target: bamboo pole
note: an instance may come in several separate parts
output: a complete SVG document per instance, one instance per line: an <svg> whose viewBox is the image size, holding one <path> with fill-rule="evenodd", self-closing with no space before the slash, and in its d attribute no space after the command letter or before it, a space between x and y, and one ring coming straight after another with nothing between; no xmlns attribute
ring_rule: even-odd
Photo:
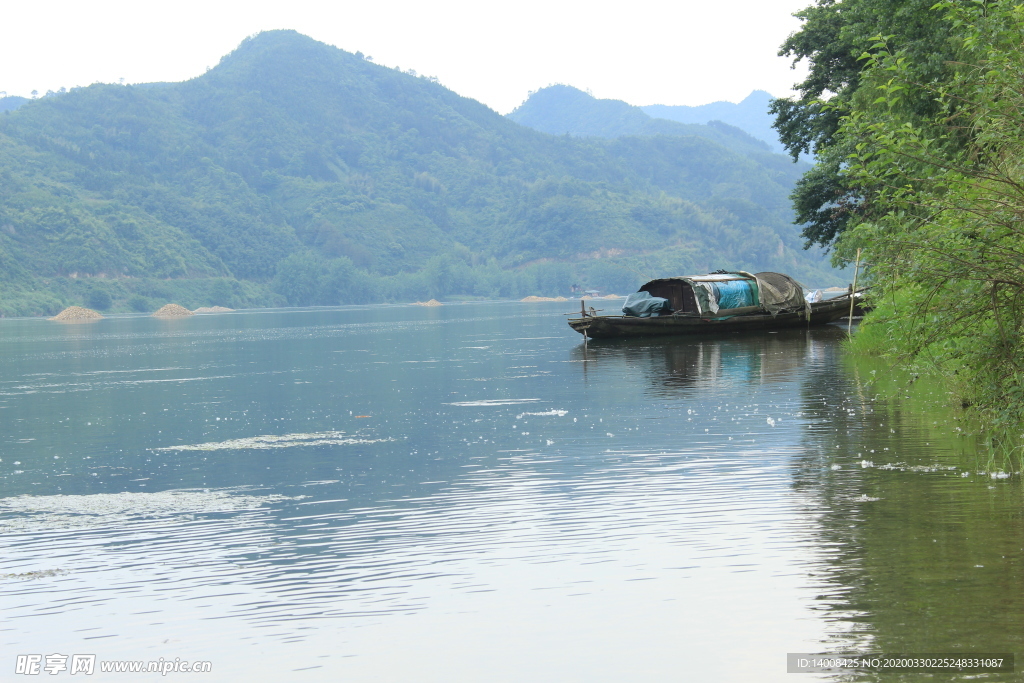
<svg viewBox="0 0 1024 683"><path fill-rule="evenodd" d="M855 274L850 295L850 309L848 321L848 334L852 335L852 323L858 275L859 273L859 264L861 256L861 249L858 248L856 257L855 270Z"/></svg>
<svg viewBox="0 0 1024 683"><path fill-rule="evenodd" d="M582 330L584 338L585 354L588 346L588 337L587 330L589 326L583 326ZM581 315L583 318L587 318L587 314L585 305L585 301L581 296Z"/></svg>

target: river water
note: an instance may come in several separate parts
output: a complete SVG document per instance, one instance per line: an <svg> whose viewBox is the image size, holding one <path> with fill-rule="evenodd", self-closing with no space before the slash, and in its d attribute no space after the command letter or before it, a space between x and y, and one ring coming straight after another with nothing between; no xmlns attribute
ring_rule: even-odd
<svg viewBox="0 0 1024 683"><path fill-rule="evenodd" d="M700 339L582 343L564 322L571 303L464 303L436 308L403 306L242 312L171 320L129 316L70 326L42 320L0 320L0 680L13 679L17 654L95 654L99 660L205 660L213 664L204 680L286 681L690 681L921 680L921 674L787 674L786 653L1024 653L1024 529L1021 480L987 464L951 414L933 400L879 395L889 370L843 358L841 327ZM988 674L972 680L1021 680L1020 674Z"/></svg>

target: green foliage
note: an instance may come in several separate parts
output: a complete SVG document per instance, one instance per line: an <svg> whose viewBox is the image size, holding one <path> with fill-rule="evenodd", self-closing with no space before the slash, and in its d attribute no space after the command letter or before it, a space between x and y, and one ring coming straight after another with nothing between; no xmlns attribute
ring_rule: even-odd
<svg viewBox="0 0 1024 683"><path fill-rule="evenodd" d="M777 117L774 126L793 157L813 151L820 163L806 174L793 193L794 206L808 244L832 245L845 229L857 222L864 209L862 196L844 172L846 156L852 151L839 133L842 117L862 104L861 100L877 96L873 86L862 84L863 56L877 44L880 31L886 31L888 44L908 56L907 69L913 72L913 79L920 83L947 81L956 48L951 25L942 13L933 11L934 0L821 0L794 15L804 21L800 30L789 37L778 54L809 63L808 76L795 86L800 97L774 99L770 111ZM900 108L910 120L929 121L939 112L931 93L912 88L903 93Z"/></svg>
<svg viewBox="0 0 1024 683"><path fill-rule="evenodd" d="M1024 97L1018 85L1024 80L1024 56L1019 49L1024 33L1024 9L1006 2L962 5L946 1L936 6L937 21L952 27L956 38L956 59L946 80L921 82L910 51L892 49L884 38L877 41L860 78L865 96L859 99L837 133L852 152L844 175L864 198L864 218L842 238L839 248L848 258L853 249L865 247L881 307L868 321L876 344L886 352L927 364L956 379L956 386L965 403L973 404L1000 425L1018 427L1024 419L1024 344L1020 341L1024 319L1024 238ZM931 99L935 113L928 119L906 101Z"/></svg>
<svg viewBox="0 0 1024 683"><path fill-rule="evenodd" d="M156 310L152 303L145 297L137 295L128 299L127 304L133 312L145 312L151 310Z"/></svg>
<svg viewBox="0 0 1024 683"><path fill-rule="evenodd" d="M291 255L280 262L271 288L283 297L290 306L335 305L350 303L364 303L383 300L381 296L372 291L372 277L364 271L357 270L348 258L327 259L312 251L303 251Z"/></svg>
<svg viewBox="0 0 1024 683"><path fill-rule="evenodd" d="M203 306L219 305L234 308L282 305L284 300L264 285L227 278L183 278L179 279L123 278L114 279L55 277L27 281L27 285L0 285L0 317L54 315L69 305L78 305L114 313L151 312L168 303L177 303L191 309Z"/></svg>
<svg viewBox="0 0 1024 683"><path fill-rule="evenodd" d="M112 304L112 300L111 296L105 289L99 288L93 288L88 294L86 301L87 307L97 310L102 311L108 310Z"/></svg>
<svg viewBox="0 0 1024 683"><path fill-rule="evenodd" d="M0 286L0 311L43 311L43 300L26 293L45 291L58 303L85 301L85 281L102 281L115 313L181 296L199 305L331 304L446 296L508 296L565 292L566 271L579 278L589 260L685 249L712 259L724 255L742 267L790 268L795 262L823 284L836 281L820 252L802 256L785 199L800 171L780 156L748 150L721 130L697 126L705 134L588 139L556 137L528 129L432 81L383 67L289 31L271 31L252 37L203 76L183 83L134 86L95 85L33 100L0 117ZM558 278L548 274L548 261L561 262ZM669 264L667 273L678 274L682 264Z"/></svg>

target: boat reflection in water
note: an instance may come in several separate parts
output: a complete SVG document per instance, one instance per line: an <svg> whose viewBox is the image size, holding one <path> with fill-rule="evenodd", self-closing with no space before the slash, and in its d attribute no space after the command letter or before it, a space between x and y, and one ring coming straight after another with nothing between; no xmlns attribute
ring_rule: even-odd
<svg viewBox="0 0 1024 683"><path fill-rule="evenodd" d="M678 396L680 390L699 389L704 386L714 386L718 394L727 384L740 393L753 384L764 384L802 380L808 367L834 361L836 344L847 336L844 329L835 324L810 328L781 330L777 332L736 333L717 338L689 337L632 338L605 341L600 344L581 344L573 350L573 359L580 361L585 375L590 378L596 368L601 368L602 374L615 369L624 374L645 374L655 395L663 397Z"/></svg>

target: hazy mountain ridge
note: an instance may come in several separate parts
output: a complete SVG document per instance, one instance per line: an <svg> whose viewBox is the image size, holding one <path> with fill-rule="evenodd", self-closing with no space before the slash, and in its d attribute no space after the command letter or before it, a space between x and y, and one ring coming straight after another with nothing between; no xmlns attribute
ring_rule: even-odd
<svg viewBox="0 0 1024 683"><path fill-rule="evenodd" d="M23 104L28 101L28 99L20 96L7 96L3 97L0 97L0 113L15 110Z"/></svg>
<svg viewBox="0 0 1024 683"><path fill-rule="evenodd" d="M820 255L803 253L785 200L800 170L767 153L739 154L707 135L626 137L608 141L547 135L522 126L427 79L384 67L290 31L272 31L248 39L211 71L188 82L145 86L96 85L27 102L0 117L0 313L46 312L100 290L109 292L115 308L155 304L172 296L191 297L196 304L338 303L438 295L514 296L526 293L562 293L571 281L621 289L635 285L638 262L658 274L716 267L772 267L825 279L829 272ZM595 253L620 255L614 258L584 258Z"/></svg>
<svg viewBox="0 0 1024 683"><path fill-rule="evenodd" d="M646 113L655 118L666 119L685 124L704 124L714 121L719 121L741 129L753 137L766 143L772 151L780 154L787 153L779 141L777 132L771 127L775 118L768 113L768 108L773 96L764 91L756 90L739 103L721 101L697 106L653 104L639 107Z"/></svg>
<svg viewBox="0 0 1024 683"><path fill-rule="evenodd" d="M609 138L657 135L705 137L742 154L772 151L768 144L750 135L740 128L718 122L683 123L649 115L644 109L619 100L598 99L587 93L568 85L552 85L535 92L521 105L507 115L511 120L539 131L555 135L588 136Z"/></svg>

